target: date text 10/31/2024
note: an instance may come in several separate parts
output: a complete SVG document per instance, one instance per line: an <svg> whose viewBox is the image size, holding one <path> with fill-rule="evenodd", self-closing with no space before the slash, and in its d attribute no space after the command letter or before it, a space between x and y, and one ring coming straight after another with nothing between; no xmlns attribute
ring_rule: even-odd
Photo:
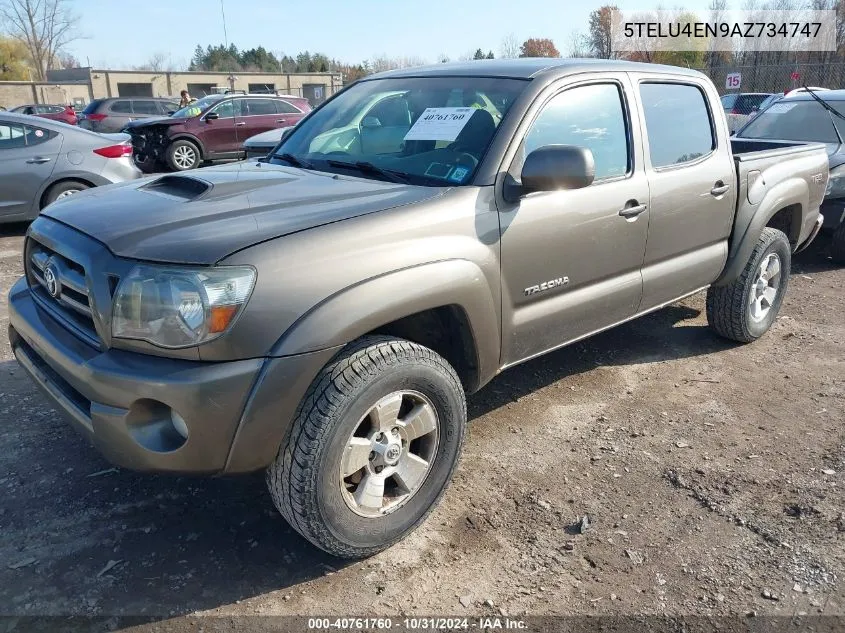
<svg viewBox="0 0 845 633"><path fill-rule="evenodd" d="M443 631L484 630L528 630L527 623L523 620L506 617L485 616L476 618L422 617L408 617L397 620L390 618L308 618L308 630L315 631L326 630L385 630L408 631L428 630Z"/></svg>

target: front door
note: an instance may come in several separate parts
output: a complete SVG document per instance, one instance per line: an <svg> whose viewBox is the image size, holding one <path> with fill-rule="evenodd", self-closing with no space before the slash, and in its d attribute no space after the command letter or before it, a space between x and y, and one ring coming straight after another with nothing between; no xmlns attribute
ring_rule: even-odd
<svg viewBox="0 0 845 633"><path fill-rule="evenodd" d="M544 101L527 131L508 171L518 181L524 157L534 149L551 144L575 145L591 149L595 163L595 181L591 186L577 190L540 192L523 196L518 203L504 203L501 208L501 251L503 290L503 331L502 364L506 366L534 356L631 317L637 311L642 291L641 267L647 239L649 187L641 159L640 137L632 132L631 85L622 72L596 81L574 83L539 98Z"/></svg>
<svg viewBox="0 0 845 633"><path fill-rule="evenodd" d="M32 211L37 212L37 205L35 201L44 182L50 178L61 150L63 139L62 134L34 126L21 124L16 122L0 121L0 175L0 216L26 216Z"/></svg>
<svg viewBox="0 0 845 633"><path fill-rule="evenodd" d="M236 119L237 99L227 99L210 110L209 113L213 112L217 114L218 118L208 119L208 114L201 116L198 135L203 143L208 157L224 157L238 151L238 138L236 128Z"/></svg>

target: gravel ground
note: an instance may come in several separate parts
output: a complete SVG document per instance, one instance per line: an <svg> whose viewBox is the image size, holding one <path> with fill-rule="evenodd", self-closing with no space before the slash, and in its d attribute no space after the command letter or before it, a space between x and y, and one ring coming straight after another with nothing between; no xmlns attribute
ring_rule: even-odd
<svg viewBox="0 0 845 633"><path fill-rule="evenodd" d="M845 297L845 271L826 258L825 236L796 259L785 304L773 329L757 343L740 347L717 338L705 325L703 294L503 374L469 401L471 425L460 469L442 504L419 530L395 547L371 559L347 565L320 552L296 535L273 509L260 475L211 479L148 476L112 468L49 407L13 359L5 335L0 343L0 613L15 615L150 615L182 618L194 614L496 614L845 615ZM7 323L6 293L20 271L23 227L0 227L0 328Z"/></svg>

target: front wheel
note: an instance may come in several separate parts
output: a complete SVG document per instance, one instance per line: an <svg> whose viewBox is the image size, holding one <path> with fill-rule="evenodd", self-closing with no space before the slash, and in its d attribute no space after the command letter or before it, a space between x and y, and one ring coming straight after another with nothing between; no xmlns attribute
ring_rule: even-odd
<svg viewBox="0 0 845 633"><path fill-rule="evenodd" d="M169 168L174 171L183 171L193 169L199 166L202 160L199 148L192 142L185 140L177 140L168 147L166 154L166 161Z"/></svg>
<svg viewBox="0 0 845 633"><path fill-rule="evenodd" d="M773 228L765 228L762 233L744 269L736 280L723 286L713 286L708 290L706 305L708 321L711 327L723 337L743 343L752 342L767 332L777 316L787 288L791 265L791 247L785 233Z"/></svg>
<svg viewBox="0 0 845 633"><path fill-rule="evenodd" d="M434 351L406 340L384 337L365 337L347 347L318 374L299 408L289 437L265 477L275 505L291 526L315 545L338 557L357 558L372 555L400 540L418 526L438 502L454 472L462 446L466 423L465 395L454 369Z"/></svg>

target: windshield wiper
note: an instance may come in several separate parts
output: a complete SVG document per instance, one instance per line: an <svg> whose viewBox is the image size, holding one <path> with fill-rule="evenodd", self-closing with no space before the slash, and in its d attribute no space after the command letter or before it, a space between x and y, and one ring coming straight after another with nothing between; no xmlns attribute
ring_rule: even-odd
<svg viewBox="0 0 845 633"><path fill-rule="evenodd" d="M812 90L808 87L804 85L804 88L809 95L827 110L834 115L842 119L845 119L845 115L844 115L831 106L825 101L821 98Z"/></svg>
<svg viewBox="0 0 845 633"><path fill-rule="evenodd" d="M289 163L295 167L303 168L308 169L313 169L312 165L307 161L300 159L293 155L289 153L282 153L280 154L274 154L273 157L276 158L281 159Z"/></svg>
<svg viewBox="0 0 845 633"><path fill-rule="evenodd" d="M392 182L405 184L409 183L408 174L398 171L384 169L366 161L362 161L350 162L331 159L326 161L328 165L339 167L355 169L365 173L369 173L379 175Z"/></svg>

